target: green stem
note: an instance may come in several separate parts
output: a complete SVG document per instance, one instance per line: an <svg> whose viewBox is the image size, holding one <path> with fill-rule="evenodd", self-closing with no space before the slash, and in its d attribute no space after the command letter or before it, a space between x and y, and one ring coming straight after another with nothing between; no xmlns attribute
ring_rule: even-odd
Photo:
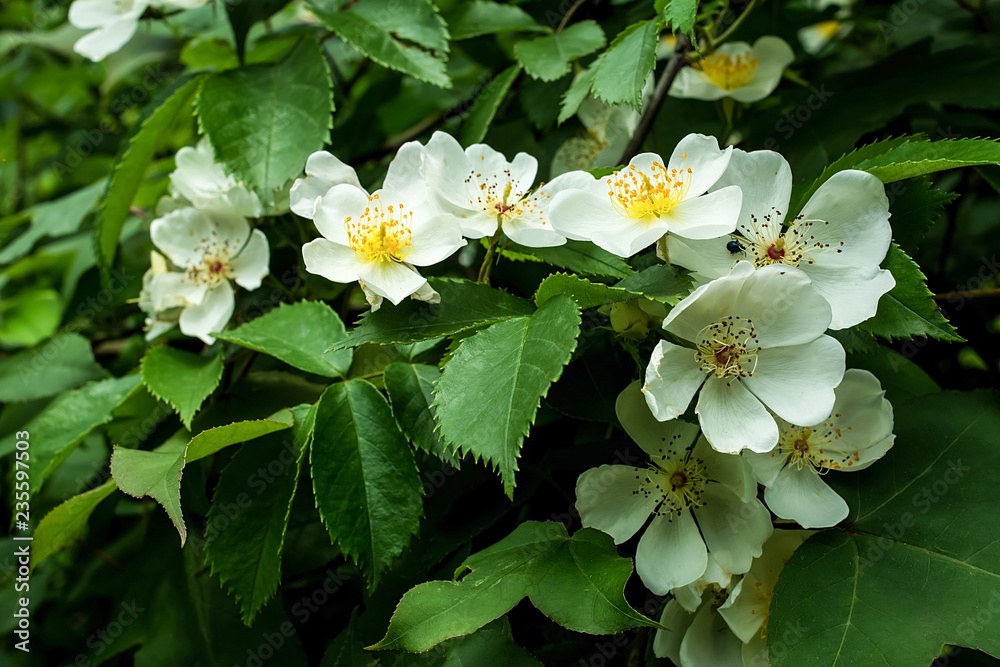
<svg viewBox="0 0 1000 667"><path fill-rule="evenodd" d="M489 285L489 278L496 253L497 246L503 235L502 229L499 229L489 240L487 251L479 272L477 282Z"/></svg>
<svg viewBox="0 0 1000 667"><path fill-rule="evenodd" d="M725 41L741 24L745 18L749 15L755 4L756 0L750 0L750 2L729 28L716 38L710 40L712 50L721 43Z"/></svg>

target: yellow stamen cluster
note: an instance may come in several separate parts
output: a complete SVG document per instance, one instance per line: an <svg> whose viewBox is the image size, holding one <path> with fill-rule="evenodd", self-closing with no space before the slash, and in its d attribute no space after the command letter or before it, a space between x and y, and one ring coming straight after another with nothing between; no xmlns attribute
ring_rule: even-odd
<svg viewBox="0 0 1000 667"><path fill-rule="evenodd" d="M196 247L196 251L202 255L202 260L187 269L188 278L199 284L208 284L212 289L221 283L234 277L231 264L233 258L239 254L241 248L237 247L230 241L220 241L214 231L210 237L202 238Z"/></svg>
<svg viewBox="0 0 1000 667"><path fill-rule="evenodd" d="M851 426L837 425L832 420L813 427L803 427L785 424L781 424L778 444L773 451L772 456L786 457L786 466L800 469L809 468L822 475L831 469L839 470L851 467L860 460L860 451L841 451L836 444L845 431L851 431ZM833 418L839 418L840 414L835 414Z"/></svg>
<svg viewBox="0 0 1000 667"><path fill-rule="evenodd" d="M393 205L385 205L377 193L369 197L369 202L357 221L349 217L344 221L350 245L358 261L365 264L375 261L387 262L389 261L400 262L412 252L411 232L413 212L406 210L403 204Z"/></svg>
<svg viewBox="0 0 1000 667"><path fill-rule="evenodd" d="M667 213L685 198L690 188L692 171L690 167L668 170L661 162L654 162L650 168L650 174L644 173L631 164L626 171L612 173L609 183L609 197L615 210L625 217L640 219L649 216L659 217Z"/></svg>
<svg viewBox="0 0 1000 667"><path fill-rule="evenodd" d="M703 460L694 458L690 450L679 452L673 447L662 449L652 459L646 470L638 473L639 488L632 493L644 495L651 512L660 515L671 516L686 509L693 509L704 505L703 495L708 480ZM671 445L680 437L674 436Z"/></svg>
<svg viewBox="0 0 1000 667"><path fill-rule="evenodd" d="M711 373L720 378L750 377L756 368L757 354L759 347L752 322L748 319L728 315L720 321L705 327L699 334L699 339L696 343L697 358L701 365L701 370L707 373Z"/></svg>
<svg viewBox="0 0 1000 667"><path fill-rule="evenodd" d="M757 69L758 60L747 53L737 55L713 54L694 64L695 69L716 86L727 91L731 91L749 84L755 77Z"/></svg>

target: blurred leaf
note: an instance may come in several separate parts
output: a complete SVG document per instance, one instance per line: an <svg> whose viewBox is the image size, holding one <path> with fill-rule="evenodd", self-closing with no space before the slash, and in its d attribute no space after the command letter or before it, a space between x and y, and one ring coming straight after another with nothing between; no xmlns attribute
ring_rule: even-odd
<svg viewBox="0 0 1000 667"><path fill-rule="evenodd" d="M599 24L591 19L569 25L561 32L516 43L514 47L515 58L524 66L526 72L534 78L544 81L553 81L570 72L570 65L574 60L592 53L604 47L606 43L605 35Z"/></svg>
<svg viewBox="0 0 1000 667"><path fill-rule="evenodd" d="M209 355L198 355L165 346L149 349L142 361L141 368L143 382L152 395L174 407L186 428L191 429L191 421L205 400L215 389L221 380L223 368L223 360L221 348Z"/></svg>
<svg viewBox="0 0 1000 667"><path fill-rule="evenodd" d="M276 190L301 173L309 154L321 149L328 139L332 122L333 100L329 66L318 45L310 40L303 40L285 59L274 65L252 65L212 75L204 82L197 100L198 125L214 147L217 159L236 177L258 192L266 206L270 205Z"/></svg>
<svg viewBox="0 0 1000 667"><path fill-rule="evenodd" d="M35 568L49 556L69 546L82 538L86 530L88 519L99 503L118 489L113 479L109 480L95 488L67 500L47 513L34 530L31 554L31 567Z"/></svg>
<svg viewBox="0 0 1000 667"><path fill-rule="evenodd" d="M488 286L465 280L430 278L428 282L441 296L441 303L433 304L410 299L392 307L384 307L375 312L369 312L345 338L334 345L334 349L342 349L368 343L407 343L441 337L500 321L529 314L535 310L529 301Z"/></svg>
<svg viewBox="0 0 1000 667"><path fill-rule="evenodd" d="M351 365L352 355L351 350L328 351L332 345L343 341L345 337L345 327L339 316L325 303L318 301L303 301L291 305L282 303L277 308L235 329L218 333L215 337L273 356L298 369L328 377L344 377Z"/></svg>
<svg viewBox="0 0 1000 667"><path fill-rule="evenodd" d="M421 483L412 452L397 427L387 401L374 386L362 379L331 385L324 393L317 406L314 437L310 460L317 507L333 541L362 569L370 586L374 586L418 530L422 514Z"/></svg>
<svg viewBox="0 0 1000 667"><path fill-rule="evenodd" d="M659 20L647 20L633 24L618 34L609 47L591 66L595 73L592 89L595 96L608 104L626 103L638 110L642 105L641 95L647 78L655 66L660 24Z"/></svg>
<svg viewBox="0 0 1000 667"><path fill-rule="evenodd" d="M900 338L910 339L914 336L928 336L935 339L956 342L964 340L936 307L932 294L926 285L926 279L919 266L894 242L881 266L892 273L896 283L895 287L880 298L876 315L860 325L863 329L887 339Z"/></svg>
<svg viewBox="0 0 1000 667"><path fill-rule="evenodd" d="M30 210L32 222L30 227L15 239L6 243L0 254L0 264L7 264L23 256L31 250L36 242L44 237L57 238L76 233L86 217L93 209L107 185L106 179L101 179L68 195L39 205Z"/></svg>
<svg viewBox="0 0 1000 667"><path fill-rule="evenodd" d="M122 229L136 195L145 178L145 174L163 138L187 108L205 77L201 75L197 75L178 87L162 104L154 109L138 126L128 140L125 151L117 158L108 188L103 200L95 229L98 261L105 282L110 281L110 273Z"/></svg>
<svg viewBox="0 0 1000 667"><path fill-rule="evenodd" d="M994 512L996 489L1000 482L1000 451L994 445L1000 423L997 396L994 392L944 392L921 397L895 409L896 446L871 468L831 480L850 506L849 530L835 529L819 532L802 545L786 564L775 588L767 630L774 667L869 664L876 652L879 662L896 667L925 667L939 656L944 644L958 644L1000 656L1000 625L981 619L984 610L994 608L1000 584L1000 532L996 523L982 520Z"/></svg>
<svg viewBox="0 0 1000 667"><path fill-rule="evenodd" d="M520 65L512 65L499 74L482 88L461 128L461 143L467 146L473 144L481 142L485 136L500 106L521 70Z"/></svg>
<svg viewBox="0 0 1000 667"><path fill-rule="evenodd" d="M549 32L550 28L540 25L528 13L516 6L481 0L457 3L445 16L452 40L456 41L487 34L512 31L541 32Z"/></svg>
<svg viewBox="0 0 1000 667"><path fill-rule="evenodd" d="M590 68L576 77L568 90L563 94L560 111L557 120L558 124L561 124L576 114L580 106L590 92L597 72L594 68Z"/></svg>
<svg viewBox="0 0 1000 667"><path fill-rule="evenodd" d="M561 374L576 347L581 317L575 302L567 296L557 295L548 300L533 315L497 323L463 340L453 357L447 362L434 390L436 414L441 438L457 453L471 453L476 460L487 460L501 475L505 493L511 498L515 486L514 475L523 440L533 422L541 399Z"/></svg>
<svg viewBox="0 0 1000 667"><path fill-rule="evenodd" d="M440 52L447 52L448 29L430 0L400 0L391 9L377 0L360 0L346 9L339 8L336 0L308 0L307 4L320 19L343 40L380 65L403 73L444 88L451 88L452 83L447 74L445 61L434 54L403 43L398 38L407 39Z"/></svg>
<svg viewBox="0 0 1000 667"><path fill-rule="evenodd" d="M57 329L61 320L63 309L62 300L58 292L50 289L31 289L18 292L12 296L5 296L0 302L0 347L32 347L53 335Z"/></svg>
<svg viewBox="0 0 1000 667"><path fill-rule="evenodd" d="M685 34L693 40L695 38L694 27L696 20L698 5L698 0L671 0L663 9L665 19L673 32L679 32Z"/></svg>
<svg viewBox="0 0 1000 667"><path fill-rule="evenodd" d="M76 388L92 380L108 378L108 373L95 361L89 340L75 333L65 333L54 336L37 347L18 353L0 361L0 402L21 402L61 394Z"/></svg>
<svg viewBox="0 0 1000 667"><path fill-rule="evenodd" d="M575 631L593 634L611 634L639 626L656 627L656 623L636 612L623 597L624 588L632 572L632 561L619 556L610 536L591 529L583 529L570 537L561 523L527 521L498 543L469 557L460 569L468 572L460 581L432 581L416 585L404 595L392 617L385 638L370 648L378 650L392 649L423 652L448 639L471 633L504 614L526 596L542 612L561 625Z"/></svg>

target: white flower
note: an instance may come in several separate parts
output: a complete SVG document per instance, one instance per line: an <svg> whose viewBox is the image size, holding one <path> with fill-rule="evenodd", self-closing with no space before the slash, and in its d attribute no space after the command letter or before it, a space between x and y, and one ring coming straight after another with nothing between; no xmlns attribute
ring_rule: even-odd
<svg viewBox="0 0 1000 667"><path fill-rule="evenodd" d="M321 200L335 185L347 183L360 188L361 184L354 169L326 151L319 151L310 155L305 166L306 177L295 180L290 192L290 207L293 212L302 217L312 219Z"/></svg>
<svg viewBox="0 0 1000 667"><path fill-rule="evenodd" d="M806 531L776 530L763 546L761 555L755 559L749 571L732 584L712 576L711 569L695 584L672 590L674 598L665 607L660 619L661 624L671 629L670 633L659 629L654 636L653 648L655 656L668 658L681 667L756 667L762 650L766 660L766 627L773 588L785 563L807 535Z"/></svg>
<svg viewBox="0 0 1000 667"><path fill-rule="evenodd" d="M716 453L702 437L695 443L698 427L681 421L658 423L649 412L636 382L624 390L616 402L616 413L627 432L651 458L645 469L622 465L605 465L583 472L576 485L576 503L583 525L609 533L618 545L634 536L652 515L652 520L637 544L636 569L647 588L658 595L696 581L705 574L710 555L720 570L729 573L745 573L772 531L770 515L756 497L756 487L742 458Z"/></svg>
<svg viewBox="0 0 1000 667"><path fill-rule="evenodd" d="M154 261L152 270L144 277L144 292L141 298L142 309L150 314L148 338L152 338L166 330L174 315L183 334L198 337L208 345L215 341L211 334L222 330L231 318L235 304L231 280L248 290L256 289L268 272L269 249L266 237L260 230L252 230L245 219L230 209L220 208L202 211L189 207L175 210L151 222L150 232L153 242L179 271L165 271Z"/></svg>
<svg viewBox="0 0 1000 667"><path fill-rule="evenodd" d="M831 41L846 34L851 28L851 23L838 20L828 20L798 29L797 36L806 52L813 55L820 53Z"/></svg>
<svg viewBox="0 0 1000 667"><path fill-rule="evenodd" d="M68 14L69 21L74 27L94 30L81 38L74 44L74 50L89 59L96 62L117 51L128 42L137 29L139 18L152 3L148 0L75 0L70 7Z"/></svg>
<svg viewBox="0 0 1000 667"><path fill-rule="evenodd" d="M838 341L823 334L830 324L830 306L812 287L805 273L790 267L775 264L755 271L749 262L739 262L729 274L697 289L670 312L662 325L665 330L694 347L684 347L665 341L658 343L648 364L643 392L655 417L662 421L674 419L684 413L696 392L702 388L695 410L706 438L719 452L736 453L746 448L759 452L769 452L778 442L778 427L765 405L782 418L795 423L818 423L830 414L834 401L834 389L841 381L845 368L845 352Z"/></svg>
<svg viewBox="0 0 1000 667"><path fill-rule="evenodd" d="M779 419L779 444L768 454L745 453L757 478L765 487L765 503L777 516L795 521L805 528L823 528L835 525L848 516L848 507L845 501L823 481L822 475L831 470L842 472L862 470L883 456L894 443L892 405L886 400L878 379L867 370L849 369L836 390L836 399L831 415L821 422L802 427Z"/></svg>
<svg viewBox="0 0 1000 667"><path fill-rule="evenodd" d="M832 305L831 329L838 330L855 325L875 315L879 299L895 285L892 273L879 268L891 242L888 204L883 185L876 176L857 170L846 170L837 173L819 187L794 220L786 221L792 183L791 171L785 159L773 151L746 152L736 149L726 173L719 179L719 186L739 186L743 192L743 203L737 227L739 235L706 241L666 237L669 261L693 270L700 279L709 280L725 275L739 261L747 259L757 267L779 264L797 267L808 275L815 288Z"/></svg>
<svg viewBox="0 0 1000 667"><path fill-rule="evenodd" d="M466 243L455 220L451 216L435 214L418 189L397 191L382 189L370 195L362 188L348 184L334 185L315 208L314 224L323 236L303 246L303 256L307 270L335 282L360 281L370 303L377 308L381 301L375 297L386 298L396 305L408 296L433 302L438 296L414 267L434 264L445 259Z"/></svg>
<svg viewBox="0 0 1000 667"><path fill-rule="evenodd" d="M591 241L606 250L622 257L630 257L663 236L667 231L690 238L713 238L730 232L735 226L741 203L741 193L738 187L727 187L705 195L727 168L732 149L720 150L714 137L690 134L679 142L665 167L661 157L652 153L643 153L633 158L627 168L600 179L592 179L586 189L567 190L556 196L551 205L551 218L556 230L570 239Z"/></svg>
<svg viewBox="0 0 1000 667"><path fill-rule="evenodd" d="M484 144L474 144L463 151L459 143L448 133L435 132L423 151L422 175L441 209L459 219L463 235L472 238L493 236L499 228L514 242L531 247L559 246L565 243L565 236L557 232L551 223L549 209L554 196L561 192L585 186L594 179L584 172L568 172L531 191L537 171L537 160L526 153L518 153L510 163L503 154Z"/></svg>
<svg viewBox="0 0 1000 667"><path fill-rule="evenodd" d="M232 176L226 174L222 165L214 161L214 152L207 138L203 138L195 148L189 147L182 148L177 152L175 160L176 168L170 177L170 194L178 201L174 204L178 209L188 203L201 210L222 207L230 208L239 215L249 218L259 217L261 213L261 204L255 193L249 191Z"/></svg>
<svg viewBox="0 0 1000 667"><path fill-rule="evenodd" d="M794 59L794 53L785 40L772 36L759 37L752 47L746 42L732 42L722 45L712 54L680 70L668 93L674 97L714 101L727 96L745 104L765 99L777 86L784 70Z"/></svg>

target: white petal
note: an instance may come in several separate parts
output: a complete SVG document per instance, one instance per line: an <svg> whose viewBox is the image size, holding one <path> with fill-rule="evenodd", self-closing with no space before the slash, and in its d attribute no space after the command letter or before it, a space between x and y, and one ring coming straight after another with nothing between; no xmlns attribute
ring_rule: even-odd
<svg viewBox="0 0 1000 667"><path fill-rule="evenodd" d="M830 305L813 287L806 274L796 268L781 264L773 264L756 270L745 280L733 309L733 314L748 319L752 322L759 345L763 348L804 343L814 340L828 328L832 318Z"/></svg>
<svg viewBox="0 0 1000 667"><path fill-rule="evenodd" d="M751 572L745 575L731 592L725 604L720 607L719 612L733 633L743 642L748 642L758 635L768 612L769 598L764 594L763 583L758 581Z"/></svg>
<svg viewBox="0 0 1000 667"><path fill-rule="evenodd" d="M224 281L207 293L201 304L192 305L184 309L180 316L179 324L181 332L186 335L200 338L205 343L210 345L215 341L211 334L223 330L228 323L233 313L235 306L235 300L232 288L228 281Z"/></svg>
<svg viewBox="0 0 1000 667"><path fill-rule="evenodd" d="M621 218L618 212L613 208L607 195L599 196L595 195L592 190L564 190L553 197L550 212L550 222L556 231L568 238L576 240L590 240L594 233L602 231Z"/></svg>
<svg viewBox="0 0 1000 667"><path fill-rule="evenodd" d="M703 496L705 505L694 510L696 520L711 554L723 569L734 574L742 574L750 569L753 559L761 555L763 545L771 536L773 529L770 515L765 507L755 497L745 503L733 492L721 484L708 483Z"/></svg>
<svg viewBox="0 0 1000 667"><path fill-rule="evenodd" d="M729 274L696 289L671 310L663 322L663 328L684 340L698 342L699 335L705 327L716 322L733 313L742 289L747 278L755 273L753 265L747 261L739 261Z"/></svg>
<svg viewBox="0 0 1000 667"><path fill-rule="evenodd" d="M743 667L771 667L771 664L767 639L762 637L758 634L752 638L750 642L743 644L742 651Z"/></svg>
<svg viewBox="0 0 1000 667"><path fill-rule="evenodd" d="M722 618L716 613L711 604L704 604L698 611L681 644L680 653L680 664L686 667L743 667L741 651L742 643L730 630Z"/></svg>
<svg viewBox="0 0 1000 667"><path fill-rule="evenodd" d="M812 280L815 290L823 296L831 306L832 320L829 328L833 330L844 329L858 324L874 316L877 310L880 298L895 286L895 281L890 271L880 269L870 270L856 267L828 265L819 260L814 264L801 263L800 268Z"/></svg>
<svg viewBox="0 0 1000 667"><path fill-rule="evenodd" d="M707 101L719 100L727 95L727 91L713 84L693 67L685 67L680 70L669 91L670 96L678 98L697 99Z"/></svg>
<svg viewBox="0 0 1000 667"><path fill-rule="evenodd" d="M539 248L559 246L565 244L566 238L557 232L548 224L536 219L521 217L505 220L503 224L504 233L514 242L525 247L535 247Z"/></svg>
<svg viewBox="0 0 1000 667"><path fill-rule="evenodd" d="M702 604L702 596L706 587L704 577L697 581L688 585L672 589L671 592L675 601L688 612L694 614ZM712 559L709 554L709 567L711 567Z"/></svg>
<svg viewBox="0 0 1000 667"><path fill-rule="evenodd" d="M689 584L698 579L705 570L707 563L707 550L690 511L684 510L671 519L661 515L655 516L640 540L636 554L636 569L645 586L656 595L665 595L670 589Z"/></svg>
<svg viewBox="0 0 1000 667"><path fill-rule="evenodd" d="M658 218L653 216L635 219L619 216L604 225L593 233L590 240L596 245L614 254L624 258L630 257L657 241L668 231L667 217Z"/></svg>
<svg viewBox="0 0 1000 667"><path fill-rule="evenodd" d="M660 624L670 629L670 631L658 630L654 634L653 651L655 656L661 658L669 658L674 664L680 664L680 646L686 632L694 619L694 615L689 613L675 600L670 600L666 605L659 620Z"/></svg>
<svg viewBox="0 0 1000 667"><path fill-rule="evenodd" d="M706 473L709 479L721 484L732 491L745 503L757 497L757 484L748 464L741 456L720 453L714 450L705 437L700 437L697 442L693 451L693 455L704 462Z"/></svg>
<svg viewBox="0 0 1000 667"><path fill-rule="evenodd" d="M512 189L512 193L518 196L522 196L533 186L537 172L537 159L526 153L521 152L517 154L509 166Z"/></svg>
<svg viewBox="0 0 1000 667"><path fill-rule="evenodd" d="M847 464L840 468L841 471L856 471L866 468L883 456L894 443L892 406L884 397L884 393L877 378L868 371L857 369L847 369L843 380L835 390L836 398L830 418L825 423L827 429L835 429L840 436L824 445L825 455L840 455L841 460L847 460Z"/></svg>
<svg viewBox="0 0 1000 667"><path fill-rule="evenodd" d="M809 233L817 243L829 244L827 248L810 252L807 256L819 263L873 268L879 265L886 255L891 239L891 229L889 223L889 206L882 182L873 175L857 170L845 170L835 174L818 189L804 206L801 215L804 221L812 220L823 221L829 224L814 223L809 226Z"/></svg>
<svg viewBox="0 0 1000 667"><path fill-rule="evenodd" d="M672 420L665 422L658 421L650 411L647 400L640 388L640 383L636 381L626 387L619 395L616 401L616 414L623 427L630 437L650 456L660 455L663 449L669 445L682 450L687 448L694 440L698 432L698 426L679 420Z"/></svg>
<svg viewBox="0 0 1000 667"><path fill-rule="evenodd" d="M692 133L684 137L676 146L667 165L668 170L683 170L690 169L690 184L685 199L696 197L704 193L717 182L725 171L731 159L733 148L720 149L716 137Z"/></svg>
<svg viewBox="0 0 1000 667"><path fill-rule="evenodd" d="M456 219L449 215L440 215L428 220L416 220L413 224L411 230L411 241L413 248L412 252L405 258L407 263L419 266L428 266L444 260L466 244Z"/></svg>
<svg viewBox="0 0 1000 667"><path fill-rule="evenodd" d="M373 261L365 264L360 264L357 268L358 277L375 293L390 300L394 305L398 305L403 299L417 291L426 283L426 279L414 270L401 263L389 261Z"/></svg>
<svg viewBox="0 0 1000 667"><path fill-rule="evenodd" d="M668 234L666 240L669 263L681 266L691 271L705 281L710 281L728 274L738 261L749 258L748 253L733 253L728 250L727 245L733 238L729 235L707 240L693 240L679 237L673 234Z"/></svg>
<svg viewBox="0 0 1000 667"><path fill-rule="evenodd" d="M361 188L357 175L354 169L326 151L319 151L310 155L305 166L306 178L296 180L290 191L290 207L293 212L305 218L312 219L320 201L334 185L349 184Z"/></svg>
<svg viewBox="0 0 1000 667"><path fill-rule="evenodd" d="M845 501L823 481L821 477L809 467L801 469L795 466L786 467L778 476L773 484L765 489L765 501L769 509L779 517L796 521L804 528L824 528L834 526L848 516L848 507Z"/></svg>
<svg viewBox="0 0 1000 667"><path fill-rule="evenodd" d="M323 236L328 239L344 245L349 245L345 224L348 219L355 221L359 220L369 203L369 196L363 189L349 184L339 184L330 189L322 198L316 207L313 220L316 227Z"/></svg>
<svg viewBox="0 0 1000 667"><path fill-rule="evenodd" d="M126 16L106 24L81 38L74 45L74 51L95 62L101 61L109 55L118 51L130 40L137 30L138 24L137 18Z"/></svg>
<svg viewBox="0 0 1000 667"><path fill-rule="evenodd" d="M224 207L212 207L201 211L209 219L212 229L211 242L225 247L232 252L236 252L248 242L251 232L251 228L245 217L241 215L231 208L223 206Z"/></svg>
<svg viewBox="0 0 1000 667"><path fill-rule="evenodd" d="M203 251L198 250L198 246L213 237L214 227L207 215L193 208L188 207L173 211L151 223L150 236L156 247L168 257L176 267L188 268L200 263L204 257Z"/></svg>
<svg viewBox="0 0 1000 667"><path fill-rule="evenodd" d="M795 56L792 49L784 40L773 36L763 36L756 41L752 49L753 55L758 60L757 69L753 80L747 85L729 92L731 97L739 102L750 103L762 100L773 92L777 87L785 68L793 62Z"/></svg>
<svg viewBox="0 0 1000 667"><path fill-rule="evenodd" d="M127 5L123 6L115 0L76 0L69 6L68 18L70 23L75 27L85 29L98 28L118 20L122 17L133 15L138 18L148 5L148 2L135 2L130 9Z"/></svg>
<svg viewBox="0 0 1000 667"><path fill-rule="evenodd" d="M312 240L302 247L302 252L306 270L311 273L321 276L335 282L348 283L358 279L358 269L360 265L353 250L348 246L336 243L324 238Z"/></svg>
<svg viewBox="0 0 1000 667"><path fill-rule="evenodd" d="M437 304L441 302L441 297L439 293L431 287L429 283L425 283L420 288L410 295L411 299L425 302L431 304Z"/></svg>
<svg viewBox="0 0 1000 667"><path fill-rule="evenodd" d="M758 399L738 380L723 380L712 375L703 387L695 410L705 436L713 448L721 453L734 454L746 448L760 452L770 451L778 442L777 424Z"/></svg>
<svg viewBox="0 0 1000 667"><path fill-rule="evenodd" d="M752 376L743 379L745 386L776 414L790 423L800 425L817 424L830 416L835 398L834 388L842 381L845 367L845 353L840 343L831 337L824 335L814 341L801 345L764 349L759 352L755 369Z"/></svg>
<svg viewBox="0 0 1000 667"><path fill-rule="evenodd" d="M694 239L713 239L734 231L741 208L742 193L738 187L728 187L694 198L687 198L679 203L664 216L670 232L682 237Z"/></svg>
<svg viewBox="0 0 1000 667"><path fill-rule="evenodd" d="M151 276L148 282L144 281L144 288L148 293L151 312L160 312L175 308L181 308L202 303L208 290L208 284L192 281L185 273L173 272L167 272Z"/></svg>
<svg viewBox="0 0 1000 667"><path fill-rule="evenodd" d="M418 141L410 141L401 146L390 163L383 184L383 189L401 193L407 202L414 202L427 200L429 194L427 184L421 172L423 164L424 147Z"/></svg>
<svg viewBox="0 0 1000 667"><path fill-rule="evenodd" d="M269 272L269 246L265 234L259 229L255 229L246 245L240 253L231 263L235 282L242 287L249 290L257 289L260 285L262 280Z"/></svg>
<svg viewBox="0 0 1000 667"><path fill-rule="evenodd" d="M743 450L742 455L748 463L752 471L754 476L759 483L765 486L772 485L780 471L784 468L785 458L777 448L767 452L759 453L748 450Z"/></svg>
<svg viewBox="0 0 1000 667"><path fill-rule="evenodd" d="M465 180L473 173L469 159L456 139L447 133L436 131L424 148L422 173L428 186L439 198L459 211L470 211L471 207Z"/></svg>
<svg viewBox="0 0 1000 667"><path fill-rule="evenodd" d="M657 421L665 421L674 419L685 412L698 388L705 382L707 375L701 368L692 350L661 340L653 350L646 372L645 383L642 388L646 403Z"/></svg>
<svg viewBox="0 0 1000 667"><path fill-rule="evenodd" d="M714 186L713 190L728 186L738 186L743 192L742 204L738 225L745 238L754 241L766 237L773 240L781 230L781 224L788 210L792 185L792 173L786 160L778 153L765 150L748 152L736 149L724 174ZM761 237L761 225L767 225L767 230Z"/></svg>
<svg viewBox="0 0 1000 667"><path fill-rule="evenodd" d="M587 470L579 476L576 486L576 508L580 515L583 527L595 528L612 536L617 545L631 538L642 526L650 516L651 510L644 495L638 492L641 479L645 479L645 471L631 466L615 465L604 465Z"/></svg>

